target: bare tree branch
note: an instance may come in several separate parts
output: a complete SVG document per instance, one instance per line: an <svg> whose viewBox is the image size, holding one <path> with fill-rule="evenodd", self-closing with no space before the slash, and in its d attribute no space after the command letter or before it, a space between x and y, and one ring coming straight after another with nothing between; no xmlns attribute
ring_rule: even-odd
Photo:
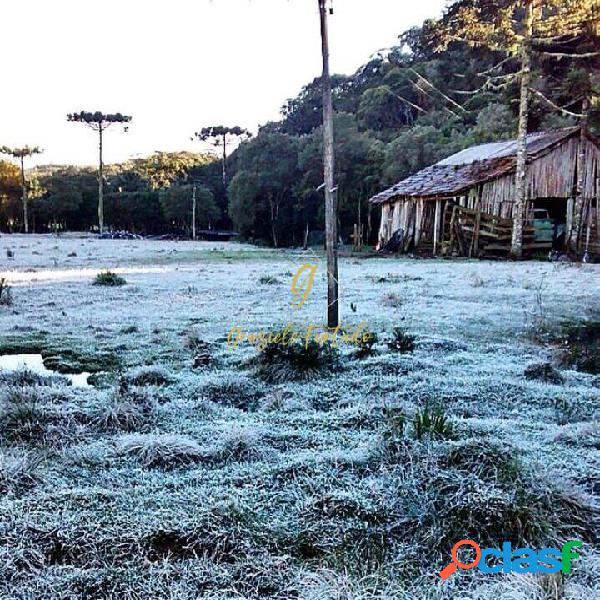
<svg viewBox="0 0 600 600"><path fill-rule="evenodd" d="M579 59L590 58L600 56L600 52L576 53L563 53L557 52L541 51L540 54L546 56L557 58L566 58Z"/></svg>
<svg viewBox="0 0 600 600"><path fill-rule="evenodd" d="M389 86L386 85L381 87L388 93L399 100L407 104L418 111L423 113L427 113L423 108L413 103L407 99L400 95L394 92Z"/></svg>
<svg viewBox="0 0 600 600"><path fill-rule="evenodd" d="M445 94L430 82L413 68L408 69L418 77L418 81L423 83L433 90L438 93L447 101L453 106L465 113L469 112L463 107Z"/></svg>
<svg viewBox="0 0 600 600"><path fill-rule="evenodd" d="M477 74L478 76L482 77L488 75L501 67L508 62L514 59L516 57L512 56L509 56L504 59L492 67L484 71Z"/></svg>
<svg viewBox="0 0 600 600"><path fill-rule="evenodd" d="M561 107L549 99L543 94L537 90L532 87L530 91L547 103L549 106L565 115L580 118L584 115L576 113L569 111L562 107Z"/></svg>
<svg viewBox="0 0 600 600"><path fill-rule="evenodd" d="M423 94L429 98L434 102L437 100L428 92L420 86L418 82L414 82L410 81L411 85L419 92ZM442 108L451 115L458 118L463 118L459 115L446 106L442 104Z"/></svg>
<svg viewBox="0 0 600 600"><path fill-rule="evenodd" d="M461 95L469 95L473 96L482 92L491 91L495 92L506 88L510 85L521 75L521 71L506 75L489 78L478 88L474 90L450 90L454 93ZM504 79L505 83L493 83L493 79Z"/></svg>

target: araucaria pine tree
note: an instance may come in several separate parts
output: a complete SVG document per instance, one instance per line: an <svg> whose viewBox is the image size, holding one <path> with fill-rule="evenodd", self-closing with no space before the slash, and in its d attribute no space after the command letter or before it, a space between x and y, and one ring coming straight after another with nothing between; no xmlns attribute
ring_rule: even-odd
<svg viewBox="0 0 600 600"><path fill-rule="evenodd" d="M23 218L23 229L24 233L29 233L28 214L28 208L27 185L25 174L24 162L25 158L42 153L41 149L37 147L11 148L3 145L0 149L0 154L4 154L12 156L20 161L21 176L22 194Z"/></svg>
<svg viewBox="0 0 600 600"><path fill-rule="evenodd" d="M195 132L192 139L196 138L210 143L214 146L220 148L222 153L222 175L223 185L227 187L227 148L228 144L245 140L251 137L251 133L247 130L238 126L229 127L221 126L204 127L200 132Z"/></svg>
<svg viewBox="0 0 600 600"><path fill-rule="evenodd" d="M80 111L82 112L67 114L67 121L85 123L99 133L99 163L98 186L98 214L99 232L102 234L104 227L103 192L103 132L111 125L115 123L127 124L132 120L131 116L122 115L121 113L111 114L103 114L101 111L91 112Z"/></svg>

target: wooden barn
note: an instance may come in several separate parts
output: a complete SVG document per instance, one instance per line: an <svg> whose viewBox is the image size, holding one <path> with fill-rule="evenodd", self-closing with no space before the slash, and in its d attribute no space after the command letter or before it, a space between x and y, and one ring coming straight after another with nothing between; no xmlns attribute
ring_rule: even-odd
<svg viewBox="0 0 600 600"><path fill-rule="evenodd" d="M462 151L418 172L372 198L369 202L381 206L382 214L379 236L380 247L393 238L399 250L439 254L456 254L466 256L504 255L510 251L515 188L517 141L511 140L479 145ZM578 127L535 133L527 135L527 205L525 213L523 248L525 252L544 251L554 248L560 250L566 240L576 237L580 248L600 255L600 140ZM582 207L580 233L574 231L577 205Z"/></svg>

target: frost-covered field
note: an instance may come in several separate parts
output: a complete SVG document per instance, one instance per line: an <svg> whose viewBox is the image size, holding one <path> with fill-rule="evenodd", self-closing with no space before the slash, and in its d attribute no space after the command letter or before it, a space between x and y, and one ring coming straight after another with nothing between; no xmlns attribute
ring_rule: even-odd
<svg viewBox="0 0 600 600"><path fill-rule="evenodd" d="M262 249L234 243L102 240L83 237L0 236L0 270L12 287L12 306L0 306L0 353L43 353L60 371L93 371L93 388L73 388L62 381L0 375L0 598L352 598L589 599L600 596L596 509L600 490L600 377L558 362L556 345L546 340L566 322L600 318L600 265L344 258L340 264L342 322L349 329L364 321L379 336L374 353L358 359L351 347L342 348L339 369L304 381L267 382L256 373L253 347L227 348L227 335L234 326L253 332L293 322L300 328L323 321L326 268L321 254ZM567 538L586 541L570 576L492 575L464 571L443 584L436 573L447 564L453 543L467 537L498 548L504 540L533 547L560 546ZM300 310L291 308L290 284L297 269L307 261L320 265L312 294ZM427 407L442 408L452 427L441 434L415 435L414 421ZM414 352L394 352L385 343L397 326L416 337ZM95 275L106 268L123 276L128 284L117 287L92 286ZM546 362L556 366L549 376L524 376L528 366Z"/></svg>

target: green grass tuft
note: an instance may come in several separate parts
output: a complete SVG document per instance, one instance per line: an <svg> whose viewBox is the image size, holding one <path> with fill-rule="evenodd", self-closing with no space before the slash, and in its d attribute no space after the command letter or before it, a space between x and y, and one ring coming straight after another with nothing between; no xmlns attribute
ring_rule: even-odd
<svg viewBox="0 0 600 600"><path fill-rule="evenodd" d="M393 351L401 353L412 353L415 348L415 336L409 334L399 327L395 327L391 338L388 342L388 348Z"/></svg>
<svg viewBox="0 0 600 600"><path fill-rule="evenodd" d="M323 376L330 373L339 367L339 352L329 344L320 345L317 341L311 340L306 343L303 339L289 344L273 343L268 343L264 349L257 354L254 361L256 365L258 376L269 383L278 383L287 381L308 380Z"/></svg>
<svg viewBox="0 0 600 600"><path fill-rule="evenodd" d="M117 274L108 270L103 272L98 273L93 283L94 285L109 286L121 286L127 283L125 279Z"/></svg>

